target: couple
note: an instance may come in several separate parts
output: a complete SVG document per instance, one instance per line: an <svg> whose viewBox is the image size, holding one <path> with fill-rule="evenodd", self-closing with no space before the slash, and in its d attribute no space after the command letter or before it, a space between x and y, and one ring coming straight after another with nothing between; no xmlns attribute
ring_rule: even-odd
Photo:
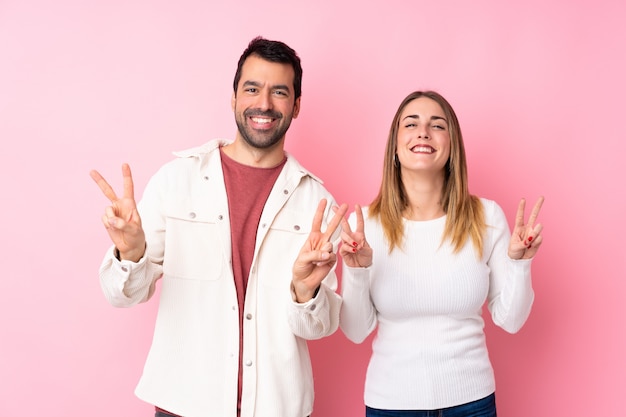
<svg viewBox="0 0 626 417"><path fill-rule="evenodd" d="M415 92L402 102L393 120L385 154L383 179L378 197L365 211L358 206L346 221L347 205L338 206L320 181L284 151L285 133L300 111L302 68L296 52L284 43L255 37L241 55L233 83L232 106L237 126L235 141L217 140L177 154L178 158L163 166L150 180L138 205L129 165L122 165L123 193L120 197L96 170L90 174L111 203L101 219L113 243L100 268L100 280L105 297L113 306L128 307L151 299L158 279L163 278L153 342L135 394L156 407L155 416L306 417L313 412L313 377L306 341L331 335L339 326L352 341L360 342L378 326L367 377L365 399L367 416L421 416L421 410L446 410L457 416L495 416L494 380L482 329L481 308L486 299L495 323L508 331L517 332L528 316L533 298L529 265L542 240L540 224L535 224L543 199L539 200L524 223L524 199L520 202L512 235L498 204L468 194L465 154L457 118L447 101L435 92ZM335 270L337 246L344 262L342 297L338 295Z"/></svg>

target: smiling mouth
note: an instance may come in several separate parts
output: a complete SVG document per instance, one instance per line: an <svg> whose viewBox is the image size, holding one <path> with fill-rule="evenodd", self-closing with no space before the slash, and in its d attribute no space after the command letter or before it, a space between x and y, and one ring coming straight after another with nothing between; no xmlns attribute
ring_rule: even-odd
<svg viewBox="0 0 626 417"><path fill-rule="evenodd" d="M417 145L413 147L412 146L411 151L414 153L426 153L431 154L435 152L435 149L430 146L426 145Z"/></svg>
<svg viewBox="0 0 626 417"><path fill-rule="evenodd" d="M250 118L254 123L261 124L267 124L271 123L274 119L270 118L260 117L257 116L257 117L254 116Z"/></svg>

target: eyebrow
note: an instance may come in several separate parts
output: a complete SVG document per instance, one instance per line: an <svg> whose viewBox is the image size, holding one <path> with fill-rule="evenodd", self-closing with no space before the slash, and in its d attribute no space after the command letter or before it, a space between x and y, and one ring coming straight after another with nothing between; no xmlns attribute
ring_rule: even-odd
<svg viewBox="0 0 626 417"><path fill-rule="evenodd" d="M263 85L263 84L257 81L249 80L245 81L244 80L243 87L247 86L260 87L264 86ZM277 85L271 86L272 90L281 90L290 91L289 87L287 85L279 84Z"/></svg>
<svg viewBox="0 0 626 417"><path fill-rule="evenodd" d="M444 117L438 116L431 116L430 120L442 120L448 123L446 119ZM408 118L413 118L418 119L420 118L419 115L407 115L401 120L404 120Z"/></svg>

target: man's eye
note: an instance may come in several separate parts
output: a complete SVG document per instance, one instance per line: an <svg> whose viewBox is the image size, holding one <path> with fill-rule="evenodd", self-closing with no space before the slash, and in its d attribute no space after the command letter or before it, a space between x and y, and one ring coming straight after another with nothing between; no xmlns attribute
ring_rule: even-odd
<svg viewBox="0 0 626 417"><path fill-rule="evenodd" d="M243 91L245 91L249 93L253 93L257 92L257 89L252 87L248 88Z"/></svg>

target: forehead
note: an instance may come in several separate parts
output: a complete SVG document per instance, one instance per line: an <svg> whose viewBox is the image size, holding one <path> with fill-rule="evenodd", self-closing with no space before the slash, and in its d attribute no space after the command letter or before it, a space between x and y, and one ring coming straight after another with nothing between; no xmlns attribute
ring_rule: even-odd
<svg viewBox="0 0 626 417"><path fill-rule="evenodd" d="M250 55L244 62L241 73L241 77L239 82L238 89L244 82L253 82L262 85L276 86L277 85L283 85L288 87L291 92L293 90L295 74L293 67L287 63L280 63L268 61L256 55Z"/></svg>
<svg viewBox="0 0 626 417"><path fill-rule="evenodd" d="M407 104L401 114L401 118L410 115L415 115L423 117L437 116L441 117L445 116L443 109L436 101L428 97L423 96L413 100Z"/></svg>

